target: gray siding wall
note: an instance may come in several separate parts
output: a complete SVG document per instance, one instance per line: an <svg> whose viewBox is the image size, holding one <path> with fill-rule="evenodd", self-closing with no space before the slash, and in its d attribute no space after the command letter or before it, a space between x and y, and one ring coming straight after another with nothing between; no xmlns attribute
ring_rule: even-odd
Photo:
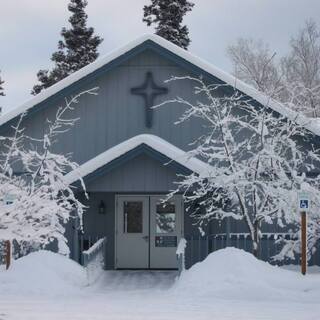
<svg viewBox="0 0 320 320"><path fill-rule="evenodd" d="M67 115L71 118L80 118L75 127L58 138L54 151L58 153L71 154L73 160L80 164L84 163L108 149L134 136L144 133L154 134L185 150L189 149L188 144L203 133L204 129L198 120L193 120L178 126L174 124L184 111L184 107L180 105L170 105L154 110L153 125L149 130L145 125L145 106L142 98L131 94L130 89L139 86L144 82L146 73L151 71L157 85L169 87L169 95L157 99L155 103L181 95L188 99L192 99L193 84L187 81L164 84L171 76L183 76L189 73L173 63L150 51L145 51L128 61L124 64L103 75L85 87L79 88L73 94L99 86L98 96L82 96L73 112ZM87 207L84 217L84 230L85 236L107 236L107 256L106 267L111 270L114 266L115 193L165 193L174 188L174 182L177 178L175 172L157 161L144 155L140 155L124 165L88 184L87 189L90 195L89 201L79 194L79 197ZM64 106L64 99L44 105L41 111L30 114L23 122L26 134L35 138L41 138L47 129L47 120L54 120L58 106ZM185 230L189 233L197 232L197 228L193 226L190 217L186 216ZM102 199L106 205L106 215L98 214L98 206ZM72 227L68 233L72 241ZM10 135L10 131L2 133Z"/></svg>
<svg viewBox="0 0 320 320"><path fill-rule="evenodd" d="M86 187L89 192L113 192L111 191L120 192L164 192L175 189L174 181L178 180L174 171L158 161L151 158L146 155L142 154L131 160L119 167L100 177L91 182L87 183Z"/></svg>
<svg viewBox="0 0 320 320"><path fill-rule="evenodd" d="M182 105L170 105L154 110L154 126L150 129L145 127L145 113L144 102L142 98L131 94L130 89L139 86L144 82L146 72L152 71L156 84L169 87L169 95L162 97L158 97L155 103L180 95L192 99L193 84L186 81L178 81L167 84L162 83L174 75L187 75L188 72L150 51L145 51L129 61L105 74L86 87L80 88L74 94L95 87L99 87L98 96L82 96L70 117L80 119L74 128L60 137L58 142L55 146L55 151L64 154L71 153L74 161L81 164L94 157L111 147L138 134L147 133L159 136L183 149L189 149L188 144L203 133L203 128L197 120L193 120L178 126L174 124L185 109ZM24 122L27 134L36 138L42 137L47 125L45 121L54 119L57 107L64 104L64 99L53 103L40 111L30 115Z"/></svg>
<svg viewBox="0 0 320 320"><path fill-rule="evenodd" d="M87 208L83 217L84 231L84 237L87 238L90 236L94 238L97 237L101 238L106 237L107 238L106 251L105 257L106 257L105 265L106 269L114 269L114 253L115 221L115 193L98 192L93 193L89 192L89 199L85 199L82 195L82 201L87 207ZM99 214L98 208L101 201L105 202L106 208L106 214Z"/></svg>

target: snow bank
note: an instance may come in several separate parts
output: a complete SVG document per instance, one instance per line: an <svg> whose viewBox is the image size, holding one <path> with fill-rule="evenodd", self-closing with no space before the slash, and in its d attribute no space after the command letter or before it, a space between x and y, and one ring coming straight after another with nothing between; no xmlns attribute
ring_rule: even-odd
<svg viewBox="0 0 320 320"><path fill-rule="evenodd" d="M30 254L13 262L11 267L8 271L0 270L0 294L33 294L56 295L70 294L75 291L78 291L86 285L86 277L85 270L75 262L64 256L48 251L38 251Z"/></svg>
<svg viewBox="0 0 320 320"><path fill-rule="evenodd" d="M192 268L182 273L173 289L178 295L214 297L225 299L266 300L278 300L282 298L286 300L297 300L305 298L310 301L316 298L320 293L320 277L313 275L308 275L304 277L298 273L273 266L265 262L259 260L249 253L235 248L226 248L215 252L209 255L203 262L195 264Z"/></svg>

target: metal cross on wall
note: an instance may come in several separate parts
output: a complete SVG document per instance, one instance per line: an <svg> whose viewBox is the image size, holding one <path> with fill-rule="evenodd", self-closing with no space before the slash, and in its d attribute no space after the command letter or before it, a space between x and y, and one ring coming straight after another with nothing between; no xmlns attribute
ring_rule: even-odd
<svg viewBox="0 0 320 320"><path fill-rule="evenodd" d="M131 93L134 95L138 95L142 97L143 97L145 104L145 115L146 127L150 128L152 127L153 119L153 111L152 106L153 108L155 98L160 95L167 94L168 92L168 88L162 87L157 86L154 81L153 76L151 72L147 72L146 74L146 78L143 84L139 87L133 88L131 89Z"/></svg>

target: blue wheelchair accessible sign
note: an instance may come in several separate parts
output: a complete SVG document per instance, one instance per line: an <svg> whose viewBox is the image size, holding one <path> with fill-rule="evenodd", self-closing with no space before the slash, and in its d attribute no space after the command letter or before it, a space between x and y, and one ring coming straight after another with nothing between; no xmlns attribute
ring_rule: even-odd
<svg viewBox="0 0 320 320"><path fill-rule="evenodd" d="M301 200L300 201L300 209L308 209L309 207L309 200L305 199Z"/></svg>
<svg viewBox="0 0 320 320"><path fill-rule="evenodd" d="M298 207L300 211L308 211L310 208L310 198L308 193L304 192L299 192L298 195Z"/></svg>

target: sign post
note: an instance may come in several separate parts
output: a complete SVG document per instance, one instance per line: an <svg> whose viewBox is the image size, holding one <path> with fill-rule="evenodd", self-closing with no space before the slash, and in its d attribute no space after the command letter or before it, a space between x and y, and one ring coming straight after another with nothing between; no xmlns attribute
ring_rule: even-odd
<svg viewBox="0 0 320 320"><path fill-rule="evenodd" d="M8 270L10 266L11 262L11 242L8 240L6 240L5 243L5 260L6 270Z"/></svg>
<svg viewBox="0 0 320 320"><path fill-rule="evenodd" d="M306 233L307 235L306 228L306 213L305 211L301 211L301 272L304 276L306 274L307 264L307 240Z"/></svg>
<svg viewBox="0 0 320 320"><path fill-rule="evenodd" d="M305 275L307 270L307 212L309 211L310 207L310 201L309 194L305 192L300 192L298 195L298 206L301 217L301 272L304 276Z"/></svg>

